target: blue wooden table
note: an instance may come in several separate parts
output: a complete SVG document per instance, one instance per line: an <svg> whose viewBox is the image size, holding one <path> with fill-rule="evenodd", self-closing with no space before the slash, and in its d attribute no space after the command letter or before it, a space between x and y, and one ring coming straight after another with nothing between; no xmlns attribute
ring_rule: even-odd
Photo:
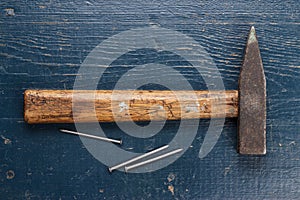
<svg viewBox="0 0 300 200"><path fill-rule="evenodd" d="M224 199L300 199L300 193L300 56L299 13L300 7L298 1L191 1L125 1L101 2L92 0L86 1L11 1L5 0L0 3L0 158L0 199ZM23 92L27 89L72 89L79 68L89 53L101 42L121 32L135 28L155 26L177 31L191 37L203 47L213 59L221 74L226 89L236 89L247 35L251 25L256 26L267 82L267 156L242 156L236 153L236 119L226 119L221 136L212 151L203 160L197 157L210 121L201 119L197 135L190 148L177 160L165 168L149 173L124 173L120 171L109 173L106 166L94 158L87 150L77 136L65 135L59 132L57 128L75 129L74 124L27 125L23 119ZM144 140L131 140L113 123L100 125L108 135L113 133L117 137L122 135L132 142L122 148L135 147L130 150L144 152L154 147L157 142L168 142L174 135L180 122L167 122L160 134ZM171 66L178 63L174 56L162 55L154 50L141 50L120 58L123 63L135 65L150 63L167 63ZM107 71L99 83L98 89L113 89L115 84L124 72L122 65L116 61ZM202 77L191 68L178 68L195 90L206 90ZM152 89L162 89L157 85L151 85Z"/></svg>

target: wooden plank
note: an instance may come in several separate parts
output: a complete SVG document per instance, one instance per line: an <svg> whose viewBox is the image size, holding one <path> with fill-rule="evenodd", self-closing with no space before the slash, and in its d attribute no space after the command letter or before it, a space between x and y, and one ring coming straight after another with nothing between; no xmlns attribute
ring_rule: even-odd
<svg viewBox="0 0 300 200"><path fill-rule="evenodd" d="M284 1L257 1L253 2L236 0L220 1L143 1L127 0L119 1L71 0L51 1L47 0L33 1L20 1L2 0L0 6L0 170L0 199L133 199L242 199L298 199L300 195L299 149L300 139L300 95L299 4L298 0ZM104 40L123 31L138 27L157 26L178 31L191 37L201 44L213 59L220 71L226 90L236 90L247 35L251 24L256 27L267 83L267 157L244 157L236 154L236 120L227 119L217 144L208 156L200 160L197 156L210 121L201 119L197 136L189 149L181 158L171 165L154 173L138 174L108 173L106 167L90 155L77 137L59 133L58 128L75 129L72 124L28 125L23 121L23 92L27 89L72 89L78 69L91 50ZM195 90L207 90L203 80L193 67L180 58L167 53L141 50L124 55L111 65L99 82L98 89L111 90L123 73L137 65L155 62L171 66L183 64L176 69L187 79ZM107 136L119 138L121 135L125 142L122 146L126 151L145 152L170 141L171 135L177 132L179 121L169 121L163 130L154 137L143 139L131 137L123 132L114 123L100 124ZM143 89L165 89L153 84ZM5 15L8 8L14 9L14 15ZM169 186L174 189L174 194L169 190ZM12 178L10 170L16 175Z"/></svg>

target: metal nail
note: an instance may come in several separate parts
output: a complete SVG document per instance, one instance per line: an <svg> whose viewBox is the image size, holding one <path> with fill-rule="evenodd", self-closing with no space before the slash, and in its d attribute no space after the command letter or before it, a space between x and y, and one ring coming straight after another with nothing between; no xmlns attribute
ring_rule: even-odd
<svg viewBox="0 0 300 200"><path fill-rule="evenodd" d="M87 134L73 131L62 129L59 130L62 132L72 134L86 137L100 140L108 142L111 142L116 143L121 145L122 144L122 140L117 140L109 138L102 137L98 136L92 135Z"/></svg>
<svg viewBox="0 0 300 200"><path fill-rule="evenodd" d="M151 159L145 161L129 166L125 166L125 172L127 172L132 169L148 164L152 162L154 162L167 157L173 155L182 151L184 149L177 149L172 151L171 151L167 153Z"/></svg>
<svg viewBox="0 0 300 200"><path fill-rule="evenodd" d="M124 162L109 168L109 171L112 172L114 170L118 169L127 165L131 163L146 157L156 153L165 149L169 147L169 145L164 145L166 146L163 146L159 148L155 149L151 151L136 157Z"/></svg>

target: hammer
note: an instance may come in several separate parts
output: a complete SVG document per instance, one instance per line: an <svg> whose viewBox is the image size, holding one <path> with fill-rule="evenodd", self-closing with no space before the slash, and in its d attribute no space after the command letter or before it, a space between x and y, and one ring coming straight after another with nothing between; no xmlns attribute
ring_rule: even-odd
<svg viewBox="0 0 300 200"><path fill-rule="evenodd" d="M254 27L252 26L249 33L246 45L243 62L240 73L238 90L216 91L176 91L158 90L138 90L134 91L118 90L99 90L95 91L89 90L26 90L24 94L24 118L26 122L30 124L47 123L74 123L74 118L72 104L73 94L79 94L83 97L79 100L82 106L79 113L76 113L76 122L92 122L96 117L84 106L93 103L98 122L130 121L169 120L180 120L202 118L213 118L234 117L238 117L238 151L240 154L253 155L262 155L266 154L266 82L257 39ZM196 100L191 97L196 94L197 98L195 107L191 107ZM112 94L117 95L118 98L112 101ZM120 112L112 112L118 108ZM178 101L178 95L182 101ZM133 94L129 97L129 93Z"/></svg>

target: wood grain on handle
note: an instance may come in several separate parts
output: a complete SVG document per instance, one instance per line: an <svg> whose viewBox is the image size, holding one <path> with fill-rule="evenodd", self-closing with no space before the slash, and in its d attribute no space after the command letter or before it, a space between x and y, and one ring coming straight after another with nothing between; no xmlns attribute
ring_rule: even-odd
<svg viewBox="0 0 300 200"><path fill-rule="evenodd" d="M24 117L25 121L31 124L40 123L73 123L76 116L76 122L90 122L95 121L95 117L92 113L94 109L96 112L96 117L99 122L130 121L130 120L137 121L162 120L172 120L202 118L233 117L237 117L238 113L238 91L234 90L222 91L179 91L139 90L135 91L105 90L90 91L86 90L75 91L71 90L26 90L24 94ZM73 93L80 96L76 102L76 111L73 117L72 104ZM112 92L117 98L112 102ZM195 99L193 95L197 95L197 102ZM181 100L178 102L177 96ZM89 109L92 105L93 110Z"/></svg>

